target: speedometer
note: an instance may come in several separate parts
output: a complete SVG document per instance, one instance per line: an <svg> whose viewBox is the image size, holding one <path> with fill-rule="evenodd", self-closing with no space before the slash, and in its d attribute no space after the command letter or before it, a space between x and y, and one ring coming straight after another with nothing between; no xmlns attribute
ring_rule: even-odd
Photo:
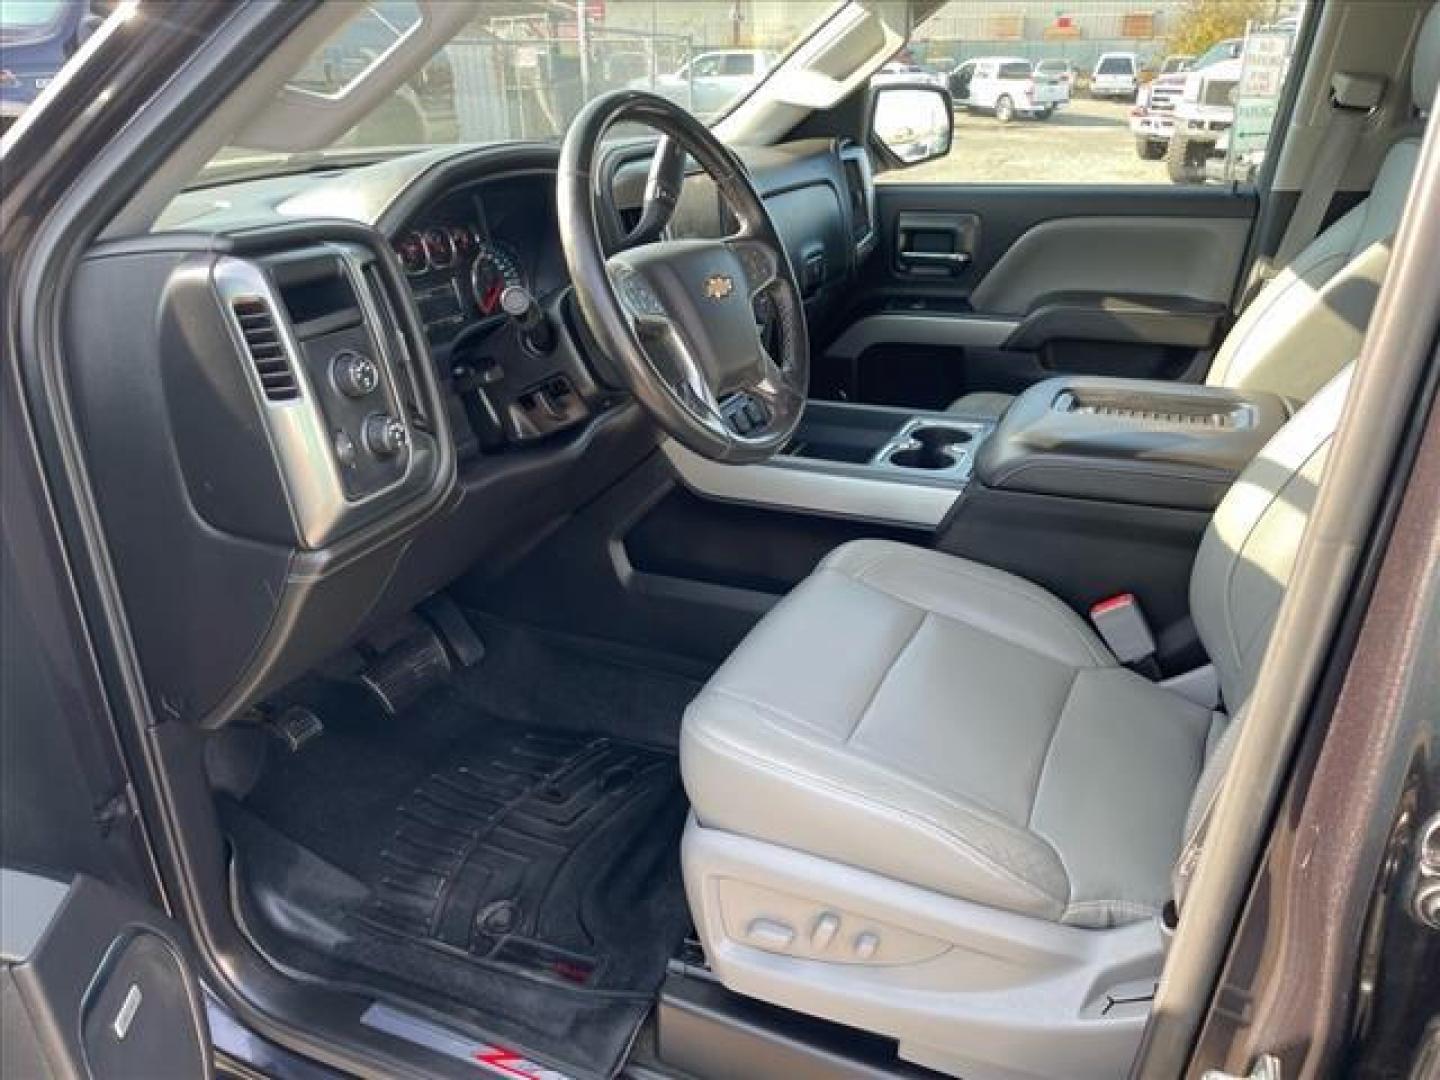
<svg viewBox="0 0 1440 1080"><path fill-rule="evenodd" d="M492 315L500 311L500 298L506 288L512 286L523 286L524 282L517 256L506 244L481 243L471 269L472 295L477 308L482 315Z"/></svg>

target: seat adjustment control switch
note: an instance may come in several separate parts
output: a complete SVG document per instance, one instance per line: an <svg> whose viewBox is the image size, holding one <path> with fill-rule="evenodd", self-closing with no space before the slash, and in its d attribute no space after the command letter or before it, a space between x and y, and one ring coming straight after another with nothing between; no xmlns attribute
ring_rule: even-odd
<svg viewBox="0 0 1440 1080"><path fill-rule="evenodd" d="M816 920L812 928L810 936L810 946L816 951L822 951L828 948L838 931L840 924L839 917L832 912L824 912Z"/></svg>
<svg viewBox="0 0 1440 1080"><path fill-rule="evenodd" d="M335 355L331 368L333 381L341 393L350 398L361 398L373 392L379 385L379 369L372 359L357 352L347 350Z"/></svg>
<svg viewBox="0 0 1440 1080"><path fill-rule="evenodd" d="M795 937L794 931L787 923L767 918L756 918L751 921L745 933L750 942L759 947L774 951L783 951L789 948Z"/></svg>
<svg viewBox="0 0 1440 1080"><path fill-rule="evenodd" d="M363 440L366 448L378 458L392 458L403 451L409 439L404 423L398 418L385 413L375 413L366 418L363 429Z"/></svg>

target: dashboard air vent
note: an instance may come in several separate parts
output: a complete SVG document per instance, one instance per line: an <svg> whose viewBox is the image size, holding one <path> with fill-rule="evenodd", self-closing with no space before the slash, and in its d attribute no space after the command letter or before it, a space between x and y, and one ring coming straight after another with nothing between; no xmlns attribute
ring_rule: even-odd
<svg viewBox="0 0 1440 1080"><path fill-rule="evenodd" d="M234 301L233 306L249 354L259 378L264 395L269 400L279 402L294 400L300 396L299 387L269 306L262 298L241 298Z"/></svg>

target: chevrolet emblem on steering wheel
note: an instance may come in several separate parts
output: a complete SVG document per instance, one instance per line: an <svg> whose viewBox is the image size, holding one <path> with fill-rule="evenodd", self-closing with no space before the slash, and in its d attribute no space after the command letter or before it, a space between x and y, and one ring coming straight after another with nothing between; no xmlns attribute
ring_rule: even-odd
<svg viewBox="0 0 1440 1080"><path fill-rule="evenodd" d="M733 280L731 276L722 274L715 274L708 277L704 283L704 295L708 298L714 300L722 300L730 296L733 291Z"/></svg>

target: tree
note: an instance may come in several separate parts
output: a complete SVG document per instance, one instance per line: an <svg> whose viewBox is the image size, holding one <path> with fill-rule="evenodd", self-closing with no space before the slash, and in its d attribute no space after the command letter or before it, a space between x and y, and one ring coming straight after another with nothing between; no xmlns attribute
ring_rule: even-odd
<svg viewBox="0 0 1440 1080"><path fill-rule="evenodd" d="M1167 47L1170 54L1197 56L1218 41L1243 36L1249 22L1268 22L1276 18L1282 5L1274 0L1190 0L1176 15L1167 38Z"/></svg>

